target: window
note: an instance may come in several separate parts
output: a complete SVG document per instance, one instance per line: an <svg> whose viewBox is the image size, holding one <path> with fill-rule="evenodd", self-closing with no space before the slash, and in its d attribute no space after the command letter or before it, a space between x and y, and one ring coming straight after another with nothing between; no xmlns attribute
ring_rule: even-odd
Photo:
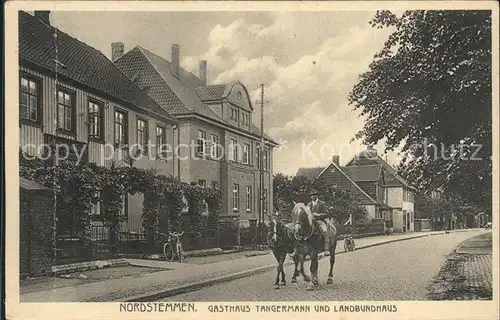
<svg viewBox="0 0 500 320"><path fill-rule="evenodd" d="M122 199L123 199L122 206L122 213L121 213L126 219L128 216L129 207L128 204L128 194L125 194Z"/></svg>
<svg viewBox="0 0 500 320"><path fill-rule="evenodd" d="M263 164L263 168L264 170L268 170L267 156L268 154L267 150L264 150L263 155L263 160L262 158Z"/></svg>
<svg viewBox="0 0 500 320"><path fill-rule="evenodd" d="M219 158L220 155L219 150L219 143L218 136L216 135L211 135L211 157L215 158Z"/></svg>
<svg viewBox="0 0 500 320"><path fill-rule="evenodd" d="M145 153L147 150L149 136L148 138L148 125L147 121L143 119L137 118L137 143L141 148Z"/></svg>
<svg viewBox="0 0 500 320"><path fill-rule="evenodd" d="M242 113L242 119L241 123L244 125L249 125L249 114L245 113Z"/></svg>
<svg viewBox="0 0 500 320"><path fill-rule="evenodd" d="M264 208L263 209L264 213L267 213L268 204L267 189L264 189L263 198L263 204Z"/></svg>
<svg viewBox="0 0 500 320"><path fill-rule="evenodd" d="M238 150L237 141L235 140L231 140L230 151L230 161L237 162L238 160Z"/></svg>
<svg viewBox="0 0 500 320"><path fill-rule="evenodd" d="M248 144L244 144L243 155L243 163L245 164L249 164L250 147Z"/></svg>
<svg viewBox="0 0 500 320"><path fill-rule="evenodd" d="M217 190L219 190L219 182L215 181L212 181L212 189Z"/></svg>
<svg viewBox="0 0 500 320"><path fill-rule="evenodd" d="M238 211L239 209L239 184L233 184L233 200L232 198L233 205L233 209L234 211Z"/></svg>
<svg viewBox="0 0 500 320"><path fill-rule="evenodd" d="M198 133L198 139L197 150L198 154L203 155L205 154L206 150L205 151L206 136L206 132L201 130L199 130Z"/></svg>
<svg viewBox="0 0 500 320"><path fill-rule="evenodd" d="M256 164L257 164L256 166L259 170L260 168L260 164L261 166L260 161L261 161L260 156L260 149L257 148L256 151Z"/></svg>
<svg viewBox="0 0 500 320"><path fill-rule="evenodd" d="M75 116L75 112L74 93L64 89L58 88L58 115L57 128L64 131L71 132L75 132L74 123Z"/></svg>
<svg viewBox="0 0 500 320"><path fill-rule="evenodd" d="M41 121L39 113L40 113L40 96L41 90L39 81L25 76L22 76L20 80L20 119L27 120L33 122L39 123Z"/></svg>
<svg viewBox="0 0 500 320"><path fill-rule="evenodd" d="M238 121L238 110L235 108L231 108L231 119L237 121Z"/></svg>
<svg viewBox="0 0 500 320"><path fill-rule="evenodd" d="M167 148L166 141L166 130L165 128L161 126L157 126L156 129L156 138L157 154L163 156L161 157L166 158L167 154L165 153L167 153L166 146Z"/></svg>
<svg viewBox="0 0 500 320"><path fill-rule="evenodd" d="M242 99L242 94L239 90L237 93L237 99L240 100Z"/></svg>
<svg viewBox="0 0 500 320"><path fill-rule="evenodd" d="M92 100L89 100L88 105L88 111L89 137L100 140L104 139L103 138L103 124L104 124L102 115L103 113L103 105Z"/></svg>
<svg viewBox="0 0 500 320"><path fill-rule="evenodd" d="M100 201L98 201L94 204L93 202L92 205L90 214L93 215L100 215L101 211L100 205ZM96 194L97 199L100 199L101 196L100 191L97 191Z"/></svg>
<svg viewBox="0 0 500 320"><path fill-rule="evenodd" d="M115 110L115 121L114 119L115 124L114 128L115 134L115 144L119 146L128 144L128 120L127 113L123 112L124 111Z"/></svg>
<svg viewBox="0 0 500 320"><path fill-rule="evenodd" d="M246 211L251 212L252 210L252 188L251 186L247 186L246 201Z"/></svg>

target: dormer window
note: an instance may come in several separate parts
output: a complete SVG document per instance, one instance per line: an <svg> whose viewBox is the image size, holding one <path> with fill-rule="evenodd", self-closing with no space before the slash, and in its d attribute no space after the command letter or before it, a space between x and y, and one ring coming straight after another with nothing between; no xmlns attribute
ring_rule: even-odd
<svg viewBox="0 0 500 320"><path fill-rule="evenodd" d="M235 108L231 108L231 119L237 121L238 121L238 110Z"/></svg>

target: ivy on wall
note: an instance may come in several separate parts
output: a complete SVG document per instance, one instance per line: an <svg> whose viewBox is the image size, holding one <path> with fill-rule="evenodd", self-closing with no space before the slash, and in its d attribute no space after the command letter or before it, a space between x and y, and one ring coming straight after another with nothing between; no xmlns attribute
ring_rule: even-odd
<svg viewBox="0 0 500 320"><path fill-rule="evenodd" d="M54 228L59 236L68 231L72 237L77 237L83 246L90 249L92 241L91 228L92 207L97 201L101 202L101 215L109 231L109 242L112 252L116 254L118 250L121 226L124 218L122 211L124 198L127 194L144 193L142 224L148 248L157 249L159 242L159 233L167 230L160 230L160 223L161 219L168 221L168 231L182 231L182 222L181 217L184 207L183 196L187 201L189 218L192 230L199 235L206 233L212 236L216 236L218 232L218 219L222 208L221 201L222 197L219 191L200 187L196 185L183 183L170 177L160 175L155 171L129 167L119 167L112 165L108 167L98 166L92 163L77 165L69 161L61 161L57 167L49 161L44 161L37 158L27 161L21 150L20 157L20 176L38 183L56 191L57 203L57 218L54 222ZM209 213L206 225L202 216L206 203ZM54 250L57 245L54 241Z"/></svg>

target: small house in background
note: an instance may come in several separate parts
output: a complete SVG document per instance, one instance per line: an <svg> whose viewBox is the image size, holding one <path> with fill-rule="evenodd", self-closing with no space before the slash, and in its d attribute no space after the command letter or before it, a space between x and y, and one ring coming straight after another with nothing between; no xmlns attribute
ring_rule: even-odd
<svg viewBox="0 0 500 320"><path fill-rule="evenodd" d="M376 152L378 151L370 146L367 149L358 154L346 164L346 167L359 167L375 165L380 165L384 171L385 181L384 187L386 194L386 204L393 208L392 220L393 222L395 232L410 232L414 231L414 214L415 190L405 179L398 175L396 170Z"/></svg>
<svg viewBox="0 0 500 320"><path fill-rule="evenodd" d="M362 204L367 211L368 215L365 224L374 219L384 221L387 228L391 226L396 233L414 231L413 198L413 188L408 185L387 162L377 155L376 150L369 148L354 157L346 166L341 166L339 156L334 155L330 164L324 168L300 168L296 176L304 176L312 180L321 179L331 188L337 188L349 192L351 196Z"/></svg>

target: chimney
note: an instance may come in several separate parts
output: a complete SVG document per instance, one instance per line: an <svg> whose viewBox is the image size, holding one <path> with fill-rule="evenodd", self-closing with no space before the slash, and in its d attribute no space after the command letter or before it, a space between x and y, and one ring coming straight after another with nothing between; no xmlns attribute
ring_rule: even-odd
<svg viewBox="0 0 500 320"><path fill-rule="evenodd" d="M337 155L333 155L332 158L332 162L339 166L340 165L339 162L340 157Z"/></svg>
<svg viewBox="0 0 500 320"><path fill-rule="evenodd" d="M114 62L124 54L124 44L121 42L115 42L111 44L111 48L112 54L111 52L112 59L111 57L112 62Z"/></svg>
<svg viewBox="0 0 500 320"><path fill-rule="evenodd" d="M199 63L199 77L201 82L205 87L207 84L207 61L205 60L200 60Z"/></svg>
<svg viewBox="0 0 500 320"><path fill-rule="evenodd" d="M48 25L50 25L50 11L46 10L47 11L34 11L34 16L43 22Z"/></svg>
<svg viewBox="0 0 500 320"><path fill-rule="evenodd" d="M180 48L178 44L172 44L171 49L171 63L172 69L171 71L174 76L179 79L180 77Z"/></svg>
<svg viewBox="0 0 500 320"><path fill-rule="evenodd" d="M373 145L369 145L368 147L367 145L367 150L366 152L367 156L369 159L376 158L377 158L377 150L373 148Z"/></svg>

